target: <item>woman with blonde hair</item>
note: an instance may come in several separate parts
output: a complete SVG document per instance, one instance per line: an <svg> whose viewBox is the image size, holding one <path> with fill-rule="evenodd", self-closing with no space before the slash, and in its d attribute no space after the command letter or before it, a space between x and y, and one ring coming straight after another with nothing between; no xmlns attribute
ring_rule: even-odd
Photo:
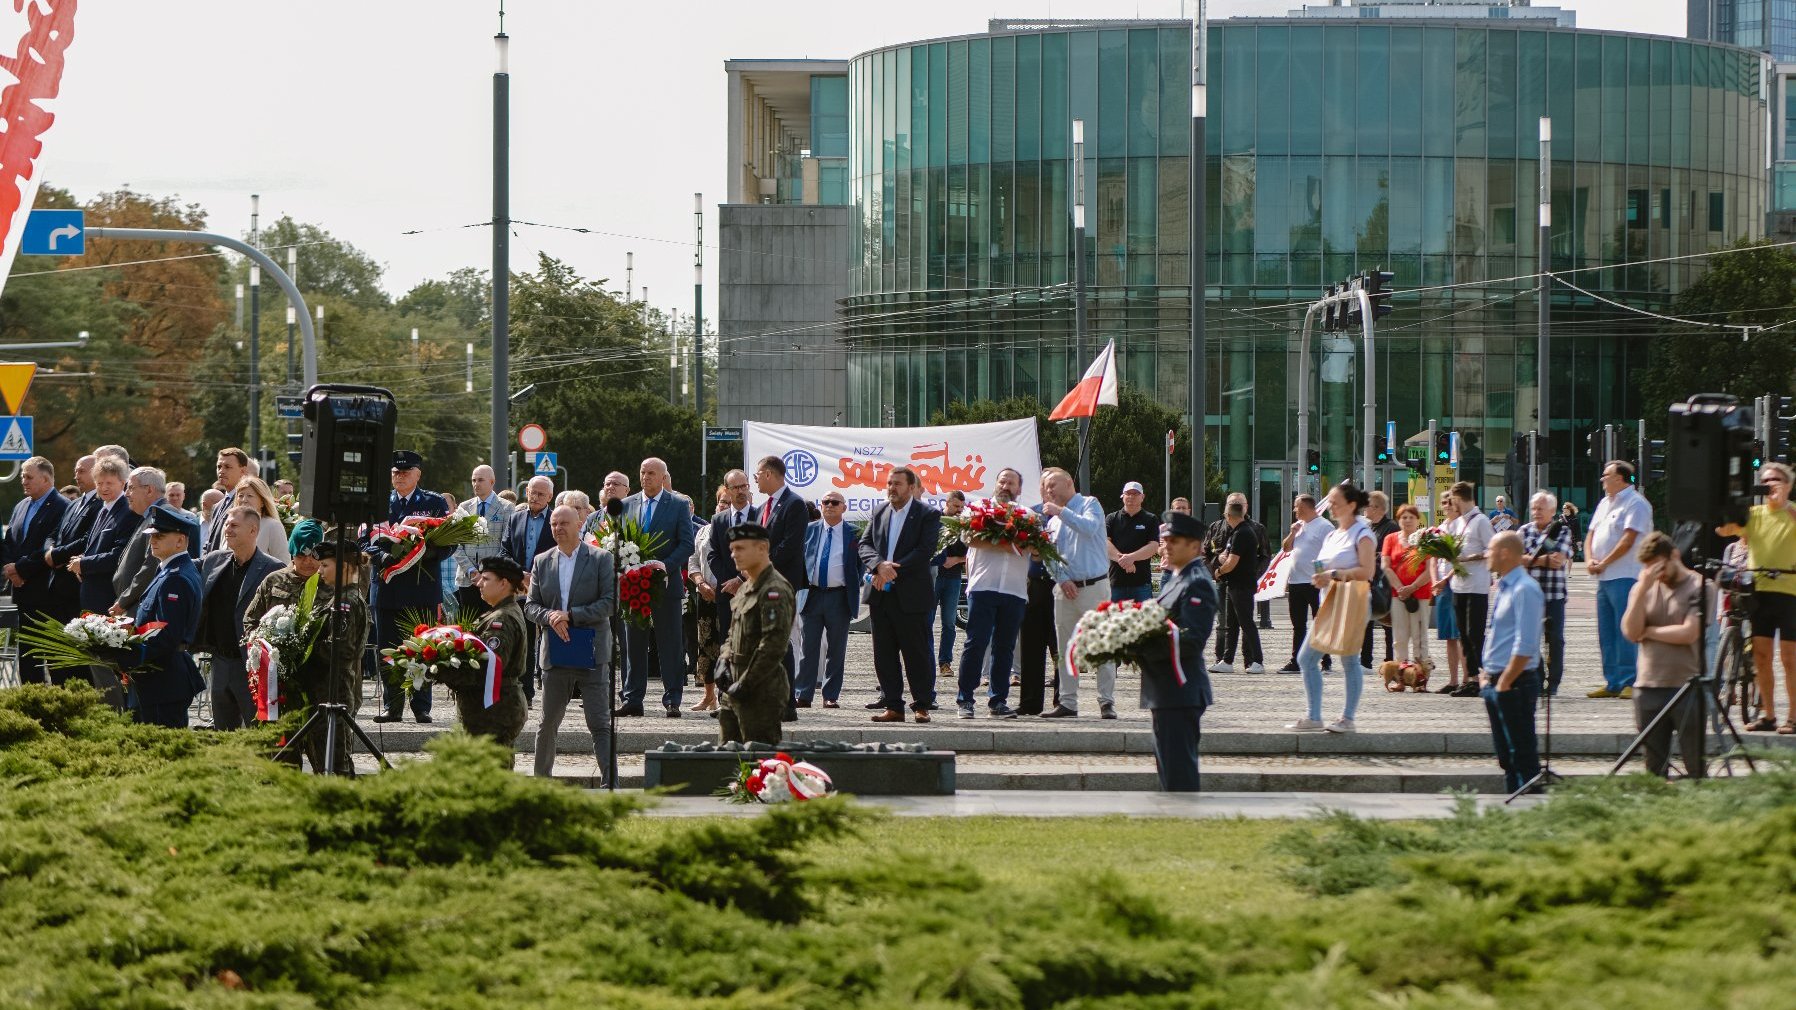
<svg viewBox="0 0 1796 1010"><path fill-rule="evenodd" d="M258 477L245 476L233 490L232 507L253 507L262 520L258 526L257 547L283 564L288 564L291 560L287 541L288 533L278 514L275 504L275 497L267 484Z"/></svg>

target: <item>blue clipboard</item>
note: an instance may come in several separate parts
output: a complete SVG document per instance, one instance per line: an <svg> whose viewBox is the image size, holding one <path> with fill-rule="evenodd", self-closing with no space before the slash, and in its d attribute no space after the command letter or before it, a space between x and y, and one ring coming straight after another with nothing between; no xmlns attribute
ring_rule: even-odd
<svg viewBox="0 0 1796 1010"><path fill-rule="evenodd" d="M565 642L551 629L544 629L548 646L548 666L578 669L596 669L595 650L596 628L569 626L568 631L569 639Z"/></svg>

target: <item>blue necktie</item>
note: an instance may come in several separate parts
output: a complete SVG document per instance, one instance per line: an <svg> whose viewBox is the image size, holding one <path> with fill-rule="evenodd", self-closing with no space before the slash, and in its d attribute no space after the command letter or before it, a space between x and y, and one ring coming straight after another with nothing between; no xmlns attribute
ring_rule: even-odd
<svg viewBox="0 0 1796 1010"><path fill-rule="evenodd" d="M831 544L832 538L830 529L826 527L822 530L823 541L818 570L818 582L820 586L827 588L830 570Z"/></svg>
<svg viewBox="0 0 1796 1010"><path fill-rule="evenodd" d="M642 513L642 527L646 530L651 524L656 500L652 497L645 498Z"/></svg>
<svg viewBox="0 0 1796 1010"><path fill-rule="evenodd" d="M488 503L483 500L479 503L478 510L479 517L485 518L487 515L487 511Z"/></svg>

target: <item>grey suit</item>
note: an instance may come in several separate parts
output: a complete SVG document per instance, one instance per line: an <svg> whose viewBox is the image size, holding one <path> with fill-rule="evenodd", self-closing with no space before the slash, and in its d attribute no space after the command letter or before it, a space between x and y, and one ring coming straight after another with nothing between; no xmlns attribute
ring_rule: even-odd
<svg viewBox="0 0 1796 1010"><path fill-rule="evenodd" d="M148 553L149 527L144 524L131 538L114 573L112 581L118 605L124 613L133 613L161 565ZM165 504L165 499L158 499L154 504Z"/></svg>
<svg viewBox="0 0 1796 1010"><path fill-rule="evenodd" d="M562 591L562 565L567 561L558 547L540 554L531 568L531 586L524 608L527 620L539 628L537 658L543 677L543 708L535 746L535 774L540 777L552 776L559 728L577 682L581 689L584 716L592 737L595 756L599 759L602 775L608 779L615 771L607 765L611 732L609 666L612 650L610 619L617 596L612 555L582 542L573 555L574 570L566 600ZM551 638L550 613L566 610L570 626L594 630L594 653L590 667L550 666Z"/></svg>

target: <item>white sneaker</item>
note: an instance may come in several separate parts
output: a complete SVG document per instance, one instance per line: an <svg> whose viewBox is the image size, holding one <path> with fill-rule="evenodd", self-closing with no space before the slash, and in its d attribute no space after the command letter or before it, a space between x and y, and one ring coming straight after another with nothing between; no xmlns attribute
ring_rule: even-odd
<svg viewBox="0 0 1796 1010"><path fill-rule="evenodd" d="M1293 723L1287 724L1284 728L1289 731L1303 733L1324 732L1326 728L1320 720L1302 718Z"/></svg>
<svg viewBox="0 0 1796 1010"><path fill-rule="evenodd" d="M1211 664L1207 669L1209 673L1218 674L1233 674L1233 665L1219 661Z"/></svg>
<svg viewBox="0 0 1796 1010"><path fill-rule="evenodd" d="M1330 723L1325 727L1326 731L1331 733L1346 734L1356 732L1356 727L1354 721L1346 718L1341 718Z"/></svg>
<svg viewBox="0 0 1796 1010"><path fill-rule="evenodd" d="M1266 671L1263 665L1259 663L1254 663L1245 668L1245 674L1264 674Z"/></svg>

